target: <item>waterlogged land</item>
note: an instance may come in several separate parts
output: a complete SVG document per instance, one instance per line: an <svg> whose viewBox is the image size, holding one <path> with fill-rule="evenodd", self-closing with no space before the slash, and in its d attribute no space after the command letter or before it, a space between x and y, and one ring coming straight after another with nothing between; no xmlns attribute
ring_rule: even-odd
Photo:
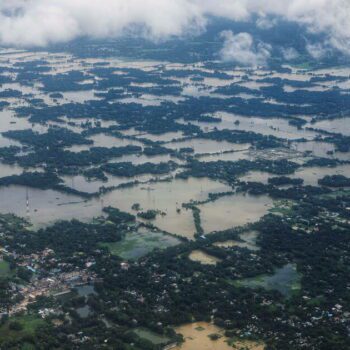
<svg viewBox="0 0 350 350"><path fill-rule="evenodd" d="M0 326L0 349L34 348L37 340L47 349L46 339L51 339L56 349L99 348L102 343L109 349L250 349L348 349L349 308L346 292L349 288L350 172L349 91L350 71L347 67L309 62L287 65L274 64L269 68L238 68L203 56L195 62L170 53L172 49L142 48L138 42L127 50L117 49L112 42L100 50L99 45L75 46L53 52L0 50L0 266L0 310L11 317ZM141 59L120 57L120 52L131 51Z"/></svg>
<svg viewBox="0 0 350 350"><path fill-rule="evenodd" d="M155 249L163 249L180 244L179 240L171 236L149 229L141 227L137 231L128 233L125 236L122 241L113 243L101 243L101 247L106 247L111 253L121 257L121 258L129 260L135 260L144 256L151 252Z"/></svg>
<svg viewBox="0 0 350 350"><path fill-rule="evenodd" d="M190 350L194 349L217 350L241 349L256 350L264 350L266 346L262 343L257 341L231 339L225 336L223 330L212 324L204 322L195 323L189 324L176 328L176 332L180 333L183 336L184 342L181 346L174 348L177 350ZM215 340L212 340L211 337L215 337Z"/></svg>
<svg viewBox="0 0 350 350"><path fill-rule="evenodd" d="M251 279L239 280L235 283L239 286L250 288L263 288L271 290L277 290L286 297L290 296L294 293L300 291L300 276L297 271L296 266L288 263L288 265L276 270L273 275L269 276L258 276Z"/></svg>
<svg viewBox="0 0 350 350"><path fill-rule="evenodd" d="M193 261L199 262L205 265L216 265L221 260L204 252L200 250L195 250L190 253L189 258L190 259Z"/></svg>
<svg viewBox="0 0 350 350"><path fill-rule="evenodd" d="M221 242L215 242L214 245L219 247L222 248L233 248L235 247L246 248L250 250L255 251L260 249L258 245L257 246L257 241L259 234L259 232L255 231L250 231L244 232L238 236L240 240L229 240Z"/></svg>

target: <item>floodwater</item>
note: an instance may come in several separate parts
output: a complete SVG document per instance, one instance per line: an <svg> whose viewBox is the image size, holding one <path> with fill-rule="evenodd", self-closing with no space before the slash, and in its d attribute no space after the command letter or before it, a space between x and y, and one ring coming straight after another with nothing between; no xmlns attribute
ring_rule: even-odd
<svg viewBox="0 0 350 350"><path fill-rule="evenodd" d="M139 97L129 97L118 100L118 101L122 103L129 104L134 103L142 105L143 107L152 106L159 106L164 102L169 102L178 103L185 100L183 97L181 97L170 95L162 95L160 96L148 94L143 94Z"/></svg>
<svg viewBox="0 0 350 350"><path fill-rule="evenodd" d="M216 88L235 84L252 90L235 96L244 99L255 97L264 98L264 87L273 85L260 80L269 77L308 82L314 76L324 77L329 74L330 79L319 84L311 84L303 89L320 92L337 85L344 93L348 93L349 81L339 80L338 76L349 77L349 67L335 68L313 71L292 67L290 74L267 70L236 69L220 71L226 74L225 78L216 77L217 70L205 68L207 63L185 64L143 60L135 61L113 58L83 59L67 54L2 50L0 60L4 75L13 80L1 86L1 90L12 89L22 92L23 96L0 99L10 103L11 107L0 110L0 147L15 145L22 146L19 142L3 137L1 131L31 129L40 133L46 132L49 126L62 126L80 133L88 127L80 123L100 121L102 127L117 126L117 122L112 120L102 121L98 117L84 118L70 118L62 116L63 123L52 120L43 125L31 123L28 118L17 118L14 109L20 106L30 106L30 98L39 98L51 106L68 102L83 103L94 100L103 100L95 94L108 91L86 89L88 83L96 87L103 77L93 70L100 62L106 67L113 68L115 74L133 76L127 69L138 69L144 72L159 75L170 70L178 71L180 77L174 75L175 85L183 89L179 95L136 94L122 102L159 106L164 102L179 103L189 98L202 96L226 99L231 96L218 94ZM183 208L181 204L196 200L206 200L209 193L227 192L232 188L215 181L204 179L179 180L173 178L173 174L157 177L148 174L131 178L108 176L108 182L86 180L83 176L63 176L66 185L80 191L91 193L98 192L101 187L116 186L137 180L144 183L106 193L99 198L84 200L79 197L50 190L28 189L18 186L12 186L0 189L0 197L8 199L0 201L0 212L13 212L24 217L28 216L36 227L52 223L56 220L76 218L85 221L101 215L102 207L110 205L135 214L130 207L138 202L144 211L151 209L161 212L152 223L160 229L192 239L195 231L192 212ZM314 124L310 123L311 116L297 115L308 122L301 130L289 124L288 119L276 115L269 118L243 116L225 112L219 109L212 115L222 120L214 123L190 121L206 132L216 129L239 130L274 136L291 141L291 148L255 150L250 144L237 144L197 138L187 140L181 131L156 134L138 131L133 127L121 132L126 136L133 136L138 140L116 137L102 133L91 136L94 145L76 145L66 149L77 152L95 147L120 147L130 145L137 145L144 149L142 138L161 143L172 149L193 148L197 159L203 162L219 161L237 161L241 159L289 159L302 164L312 156L350 160L350 153L336 153L334 145L314 139L320 133L306 129L309 127L350 136L350 117L320 121ZM206 233L241 225L258 220L272 205L272 200L266 196L255 197L247 195L238 194L223 197L213 202L200 205L202 225ZM80 82L81 90L63 92L63 98L54 101L45 90L40 78L30 86L18 80L13 64L28 62L36 59L47 60L52 70L41 74L48 75L80 71L86 75L86 79ZM302 177L307 185L317 185L317 181L325 175L340 174L350 177L350 165L340 165L334 168L322 167L302 168L290 177ZM181 165L184 161L165 155L149 157L142 154L131 154L112 160L142 164L146 162L158 163L173 160ZM274 175L264 172L251 172L240 178L244 181L256 181L265 183ZM0 164L0 177L19 174L24 170L20 166ZM144 88L162 87L162 83L142 82L137 79L129 85ZM252 250L255 243L242 236L243 242L226 242L226 246L245 245ZM264 102L272 104L284 104L277 100L269 99ZM285 82L286 91L293 91L292 83ZM169 175L171 182L159 182ZM179 118L176 123L187 124L183 119ZM125 96L131 96L126 85ZM307 142L294 142L303 137ZM28 192L29 207L25 206ZM207 73L202 78L198 72ZM68 125L73 120L76 124Z"/></svg>
<svg viewBox="0 0 350 350"><path fill-rule="evenodd" d="M249 153L248 151L231 151L233 152L229 152L213 154L205 155L197 157L199 161L204 162L228 161L236 161L245 159L246 160L252 160L252 158ZM246 146L249 147L249 145Z"/></svg>
<svg viewBox="0 0 350 350"><path fill-rule="evenodd" d="M103 147L107 148L118 147L124 147L130 145L142 146L143 144L141 142L133 140L120 138L100 133L87 138L89 140L93 141L93 144L89 145L76 145L69 147L65 149L68 150L72 152L79 152L83 151L88 150L92 147Z"/></svg>
<svg viewBox="0 0 350 350"><path fill-rule="evenodd" d="M230 187L219 182L211 180L191 178L187 180L177 179L170 181L163 181L146 184L141 184L127 188L122 188L105 194L100 198L95 198L88 200L51 190L28 189L30 221L37 227L51 224L57 220L70 220L74 218L84 221L89 221L94 217L101 216L103 207L110 206L116 207L123 211L134 213L131 208L133 204L139 203L143 211L153 209L161 212L165 215L158 215L151 223L162 230L192 239L195 231L192 211L182 208L182 203L187 203L192 200L201 201L208 199L208 193L218 193L230 191ZM9 213L14 213L20 216L26 217L26 188L19 186L0 187L0 198L8 198L8 201L0 201L0 212Z"/></svg>
<svg viewBox="0 0 350 350"><path fill-rule="evenodd" d="M333 144L319 141L309 141L307 142L296 142L292 144L291 145L292 148L299 152L310 154L315 157L334 158L339 158L338 155L340 154L334 154L335 150L335 146Z"/></svg>
<svg viewBox="0 0 350 350"><path fill-rule="evenodd" d="M17 175L21 174L24 170L25 169L17 165L11 165L0 163L0 178L13 175Z"/></svg>
<svg viewBox="0 0 350 350"><path fill-rule="evenodd" d="M124 211L131 212L131 206L135 203L139 203L143 211L150 210L159 210L166 215L157 215L156 219L152 221L154 225L164 231L181 235L191 239L195 231L192 212L193 211L182 208L182 203L187 203L192 200L199 201L207 199L209 193L217 193L229 191L230 187L215 181L206 179L199 179L189 178L188 180L176 179L169 181L160 182L134 186L135 187L121 189L107 194L103 197L104 203L118 208Z"/></svg>
<svg viewBox="0 0 350 350"><path fill-rule="evenodd" d="M146 175L142 175L131 177L127 177L115 176L109 175L107 181L95 180L90 180L92 181L87 180L84 176L80 175L74 176L61 176L66 186L82 192L91 193L98 193L101 187L107 187L118 186L124 184L130 183L136 181L141 182L145 182L149 181L155 177L149 174L144 174Z"/></svg>
<svg viewBox="0 0 350 350"><path fill-rule="evenodd" d="M245 175L239 178L240 181L245 182L259 182L267 185L269 177L270 178L275 176L271 174L263 171L252 171L250 172L249 172Z"/></svg>
<svg viewBox="0 0 350 350"><path fill-rule="evenodd" d="M52 190L28 189L29 207L29 217L27 214L26 200L27 188L19 186L0 187L0 198L7 198L8 200L4 201L0 201L0 213L13 213L22 217L29 218L34 227L40 227L45 225L52 224L56 221L61 220L81 219L85 221L90 220L93 216L94 212L88 211L87 207L92 208L84 200L78 197L57 192ZM88 215L92 213L92 217Z"/></svg>
<svg viewBox="0 0 350 350"><path fill-rule="evenodd" d="M273 204L273 200L267 196L255 196L239 194L235 194L222 197L215 201L200 205L197 207L200 209L201 223L205 233L209 233L215 231L220 231L258 221L260 218L266 214Z"/></svg>
<svg viewBox="0 0 350 350"><path fill-rule="evenodd" d="M156 164L172 161L176 162L177 163L183 163L180 160L172 157L168 154L159 155L153 156L147 156L143 154L131 154L129 155L123 155L122 157L116 158L119 162L132 162L134 166L135 165L143 164L149 162Z"/></svg>
<svg viewBox="0 0 350 350"><path fill-rule="evenodd" d="M138 138L143 138L148 139L155 142L170 142L170 141L182 138L184 136L182 132L167 132L163 134L158 134L142 133L137 135Z"/></svg>
<svg viewBox="0 0 350 350"><path fill-rule="evenodd" d="M308 139L312 139L316 137L318 133L311 131L302 129L300 130L289 124L288 119L276 118L269 118L249 117L241 116L225 112L217 112L213 116L221 119L221 121L212 123L196 121L190 122L193 124L201 127L202 131L210 131L215 129L222 130L226 129L253 132L264 135L272 135L281 138L290 140L303 138Z"/></svg>
<svg viewBox="0 0 350 350"><path fill-rule="evenodd" d="M73 91L63 92L62 95L63 95L66 102L80 103L84 103L88 101L97 100L101 100L101 98L95 96L95 91L93 90L82 90L80 91Z"/></svg>
<svg viewBox="0 0 350 350"><path fill-rule="evenodd" d="M342 118L331 120L326 120L317 122L313 124L310 124L309 126L316 129L319 129L334 133L338 133L342 134L346 136L350 136L350 117L345 117L347 118Z"/></svg>
<svg viewBox="0 0 350 350"><path fill-rule="evenodd" d="M237 151L242 150L247 148L247 144L236 144L230 143L226 141L220 141L201 139L191 139L189 140L173 142L165 144L165 147L176 150L178 150L181 148L193 148L195 154L209 154L230 151Z"/></svg>
<svg viewBox="0 0 350 350"><path fill-rule="evenodd" d="M0 132L3 132L15 130L33 129L33 124L28 121L28 119L23 117L21 118L16 117L13 111L6 109L2 111L0 111ZM44 131L47 129L39 125L36 125L36 130L33 131Z"/></svg>
<svg viewBox="0 0 350 350"><path fill-rule="evenodd" d="M302 167L296 170L294 174L286 175L287 177L294 178L300 178L304 180L303 186L304 185L318 186L318 180L328 175L343 175L350 178L350 164L342 164L334 167ZM267 185L269 178L276 177L276 175L261 171L253 171L239 178L241 181L260 182Z"/></svg>
<svg viewBox="0 0 350 350"><path fill-rule="evenodd" d="M328 175L343 175L350 178L350 164L346 164L342 165L339 165L335 167L307 167L299 169L290 177L297 178L302 178L304 181L304 185L318 186L318 180Z"/></svg>

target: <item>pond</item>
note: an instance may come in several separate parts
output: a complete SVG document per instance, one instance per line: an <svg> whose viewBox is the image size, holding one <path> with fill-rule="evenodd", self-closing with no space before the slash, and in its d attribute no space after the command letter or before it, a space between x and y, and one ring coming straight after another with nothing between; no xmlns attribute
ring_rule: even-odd
<svg viewBox="0 0 350 350"><path fill-rule="evenodd" d="M81 318L86 318L91 314L91 310L89 306L87 305L85 305L85 306L77 308L76 311Z"/></svg>

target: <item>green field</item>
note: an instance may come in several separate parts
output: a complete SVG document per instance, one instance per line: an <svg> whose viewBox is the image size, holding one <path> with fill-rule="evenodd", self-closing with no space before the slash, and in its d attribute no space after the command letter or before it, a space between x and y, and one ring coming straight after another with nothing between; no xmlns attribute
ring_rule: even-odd
<svg viewBox="0 0 350 350"><path fill-rule="evenodd" d="M149 341L155 345L160 345L168 343L171 340L165 336L160 335L153 332L147 329L143 328L138 328L134 330L134 332L139 338L144 339Z"/></svg>
<svg viewBox="0 0 350 350"><path fill-rule="evenodd" d="M42 319L32 315L27 315L23 316L18 316L12 318L0 327L0 344L5 341L18 340L21 338L28 336L34 336L36 329L40 326L45 324L45 321ZM11 322L18 322L22 327L22 329L17 331L10 329L9 326ZM31 349L30 345L29 343L27 347L22 348L25 349Z"/></svg>
<svg viewBox="0 0 350 350"><path fill-rule="evenodd" d="M10 266L8 262L3 260L4 261L0 261L0 277L7 277L11 275L11 273Z"/></svg>

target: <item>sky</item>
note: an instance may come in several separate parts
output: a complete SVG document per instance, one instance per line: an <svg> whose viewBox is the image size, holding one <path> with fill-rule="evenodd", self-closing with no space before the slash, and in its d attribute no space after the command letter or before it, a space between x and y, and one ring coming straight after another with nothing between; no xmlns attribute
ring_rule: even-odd
<svg viewBox="0 0 350 350"><path fill-rule="evenodd" d="M321 33L325 36L321 43L307 43L307 49L312 57L321 57L330 49L335 48L350 56L350 0L0 0L0 45L16 47L44 47L50 44L66 42L81 37L102 38L119 37L131 31L150 40L165 40L171 37L185 37L188 33L195 34L205 31L210 17L216 17L239 21L254 21L261 30L274 28L282 21L291 21L299 24L312 33ZM257 42L249 33L235 33L227 31L220 34L224 44L221 53L224 59L242 60L232 52L238 51L246 54L252 64L262 62L268 58L271 53L267 43ZM286 48L285 57L291 57L297 54L292 48Z"/></svg>

